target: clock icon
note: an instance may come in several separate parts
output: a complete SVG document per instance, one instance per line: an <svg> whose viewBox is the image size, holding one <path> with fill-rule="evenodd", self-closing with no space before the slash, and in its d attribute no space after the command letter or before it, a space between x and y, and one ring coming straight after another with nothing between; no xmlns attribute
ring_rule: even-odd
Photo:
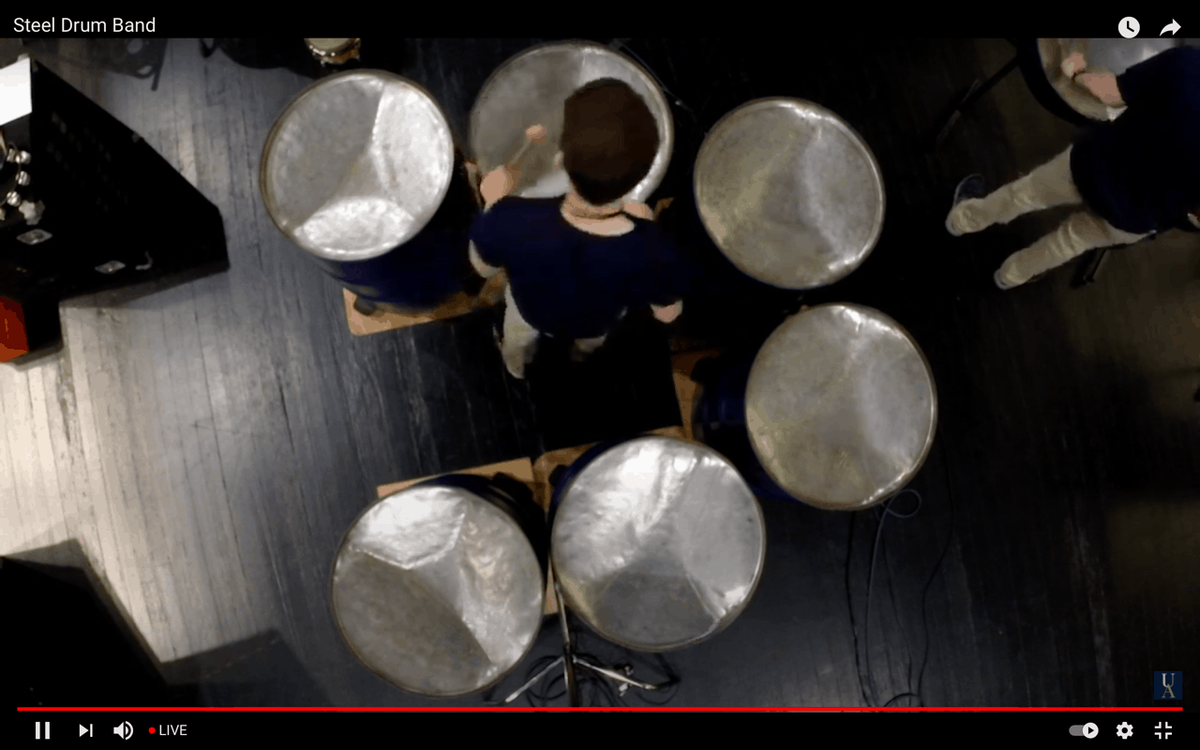
<svg viewBox="0 0 1200 750"><path fill-rule="evenodd" d="M1126 17L1119 22L1119 32L1121 36L1127 39L1131 39L1137 36L1140 30L1140 24L1134 17Z"/></svg>

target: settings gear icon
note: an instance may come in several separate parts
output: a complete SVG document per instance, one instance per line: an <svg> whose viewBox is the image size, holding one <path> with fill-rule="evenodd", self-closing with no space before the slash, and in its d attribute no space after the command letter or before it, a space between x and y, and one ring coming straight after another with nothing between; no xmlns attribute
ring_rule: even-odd
<svg viewBox="0 0 1200 750"><path fill-rule="evenodd" d="M1129 739L1133 733L1133 728L1128 722L1124 722L1117 727L1117 735L1122 739Z"/></svg>

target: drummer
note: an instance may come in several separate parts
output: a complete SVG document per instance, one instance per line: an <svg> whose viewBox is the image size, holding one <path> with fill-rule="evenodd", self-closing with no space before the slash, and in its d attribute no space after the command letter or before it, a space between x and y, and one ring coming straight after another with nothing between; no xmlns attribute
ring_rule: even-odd
<svg viewBox="0 0 1200 750"><path fill-rule="evenodd" d="M615 79L599 79L580 88L565 103L561 150L556 159L556 169L566 169L572 187L564 198L526 199L510 196L520 175L515 167L500 167L486 175L479 186L486 207L470 231L472 265L486 279L505 269L509 283L501 349L509 374L521 380L532 357L540 334L574 341L572 358L579 362L600 347L627 311L649 305L657 319L668 324L680 316L688 269L671 240L653 223L654 215L646 205L629 200L628 194L647 176L660 146L657 124L647 105L628 85ZM526 135L537 143L546 137L545 127L533 126Z"/></svg>
<svg viewBox="0 0 1200 750"><path fill-rule="evenodd" d="M1114 122L1098 122L1081 130L1072 146L1053 160L987 196L977 174L960 183L954 205L945 223L952 236L981 231L994 224L1006 224L1022 214L1054 206L1083 204L1084 209L1071 217L1058 229L1027 248L1010 256L993 277L1001 290L1017 287L1091 249L1135 243L1153 234L1171 229L1200 231L1200 90L1200 49L1182 47L1170 49L1131 68L1119 77L1106 73L1088 72L1086 59L1076 53L1063 62L1063 71L1108 106L1127 108Z"/></svg>

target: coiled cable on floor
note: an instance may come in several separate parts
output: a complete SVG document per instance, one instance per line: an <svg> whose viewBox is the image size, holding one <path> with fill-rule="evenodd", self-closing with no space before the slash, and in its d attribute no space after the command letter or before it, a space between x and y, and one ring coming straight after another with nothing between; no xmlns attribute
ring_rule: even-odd
<svg viewBox="0 0 1200 750"><path fill-rule="evenodd" d="M865 704L869 707L876 707L874 683L870 665L869 635L870 631L870 614L876 562L886 520L889 515L901 519L915 518L922 506L922 497L914 490L906 489L889 498L878 515L879 520L872 552L868 577L866 615L864 626L864 645L866 652L866 681L865 685L859 658L858 630L854 620L853 605L850 589L850 554L852 547L855 515L851 517L846 566L846 590L854 641L856 668L861 693ZM950 501L951 521L946 541L932 572L924 587L921 600L922 622L924 634L924 644L921 665L917 677L916 685L913 689L912 663L910 659L908 682L911 691L899 694L884 703L882 707L891 707L893 703L905 698L914 698L922 707L924 703L920 694L924 672L928 662L929 648L929 634L927 614L927 599L930 588L940 570L954 534L954 514L953 497ZM910 513L902 514L893 509L893 502L906 493L912 493L917 499L917 505Z"/></svg>

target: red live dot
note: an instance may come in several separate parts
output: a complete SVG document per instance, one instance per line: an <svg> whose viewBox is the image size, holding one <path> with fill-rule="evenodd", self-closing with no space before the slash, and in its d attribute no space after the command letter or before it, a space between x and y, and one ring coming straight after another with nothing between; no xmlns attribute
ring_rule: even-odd
<svg viewBox="0 0 1200 750"><path fill-rule="evenodd" d="M149 730L149 731L152 735L155 731L154 727L150 727Z"/></svg>

